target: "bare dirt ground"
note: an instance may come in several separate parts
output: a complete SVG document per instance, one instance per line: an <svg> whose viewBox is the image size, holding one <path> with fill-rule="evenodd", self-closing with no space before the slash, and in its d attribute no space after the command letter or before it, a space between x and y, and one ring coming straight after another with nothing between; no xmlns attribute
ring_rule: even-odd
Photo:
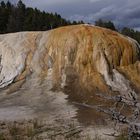
<svg viewBox="0 0 140 140"><path fill-rule="evenodd" d="M106 125L105 126L101 125L99 126L88 123L91 121L92 123L91 115L85 114L89 111L83 111L83 116L82 120L79 120L78 113L83 108L78 108L73 104L68 101L68 96L61 92L55 92L51 91L52 86L51 75L51 69L46 79L42 82L37 78L33 76L29 77L21 88L17 91L11 94L5 94L5 90L1 90L0 103L0 138L2 139L11 140L15 138L19 140L26 139L43 140L56 139L54 140L73 139L71 140L78 139L88 140L91 139L97 139L97 137L101 139L105 139L110 140L115 138L111 137L103 134L114 132L112 128ZM84 125L86 122L87 119L88 125ZM94 120L94 115L93 118Z"/></svg>

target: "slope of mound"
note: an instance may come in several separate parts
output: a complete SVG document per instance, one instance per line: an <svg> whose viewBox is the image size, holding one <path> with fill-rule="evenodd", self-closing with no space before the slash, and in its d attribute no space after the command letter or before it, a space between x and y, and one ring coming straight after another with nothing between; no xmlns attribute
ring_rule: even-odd
<svg viewBox="0 0 140 140"><path fill-rule="evenodd" d="M102 96L107 98L109 94L113 96L117 94L121 95L127 102L134 103L139 99L140 85L140 48L138 43L134 40L111 30L89 25L78 25L63 27L57 29L44 32L23 32L1 35L0 36L0 121L21 121L25 119L29 120L32 119L39 118L40 120L45 119L45 121L49 127L55 127L57 133L67 134L65 129L72 125L68 123L76 120L76 125L68 131L68 135L71 135L71 129L72 129L73 133L82 132L76 127L82 123L88 123L91 125L93 120L95 124L100 123L104 124L106 122L104 114L93 110L93 105L106 105L103 107L109 107L112 103L112 101L104 101L104 99L99 98L98 95L102 94ZM102 130L106 130L110 131L106 125ZM52 136L52 131L50 131L48 135ZM0 125L0 131L4 128ZM42 134L45 127L42 127ZM129 108L124 108L124 110L129 110Z"/></svg>
<svg viewBox="0 0 140 140"><path fill-rule="evenodd" d="M59 28L58 29L46 32L26 32L10 34L2 35L0 37L0 51L1 61L0 86L1 88L7 86L13 82L14 84L18 82L22 85L21 81L25 81L29 76L38 77L42 80L47 76L48 69L52 69L52 74L53 86L59 88L69 87L77 91L79 89L84 90L88 92L95 92L96 90L104 92L108 92L110 89L114 91L118 91L124 94L128 94L135 91L131 88L132 84L135 89L140 89L140 64L139 60L140 52L139 44L131 38L125 37L118 33L107 29L100 28L95 26L83 25L76 26L71 26Z"/></svg>

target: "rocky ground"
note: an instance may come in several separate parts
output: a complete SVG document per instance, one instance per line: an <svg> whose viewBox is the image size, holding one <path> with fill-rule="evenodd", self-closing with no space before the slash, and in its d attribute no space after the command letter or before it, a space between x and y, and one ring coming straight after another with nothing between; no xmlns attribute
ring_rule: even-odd
<svg viewBox="0 0 140 140"><path fill-rule="evenodd" d="M105 139L107 136L107 139L113 139L113 137L109 137L104 133L111 133L113 130L105 125L106 126L100 125L98 126L93 123L96 119L96 117L91 118L91 114L88 115L88 109L79 108L72 103L73 102L68 101L68 95L66 95L62 92L51 91L52 86L51 82L51 69L46 79L42 84L38 84L39 80L32 77L17 91L9 95L5 94L6 89L1 91L0 104L1 104L0 109L0 140L31 140L47 140L51 139L55 140L72 139L72 140L77 139L81 139L85 140L90 139L97 138L97 137ZM78 112L83 110L82 115L84 117L78 117ZM32 89L28 87L31 85ZM90 108L89 112L92 110Z"/></svg>

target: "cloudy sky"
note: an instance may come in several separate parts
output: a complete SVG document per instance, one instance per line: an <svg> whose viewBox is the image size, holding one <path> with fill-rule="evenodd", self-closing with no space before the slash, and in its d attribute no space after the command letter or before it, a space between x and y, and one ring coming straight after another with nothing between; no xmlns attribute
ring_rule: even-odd
<svg viewBox="0 0 140 140"><path fill-rule="evenodd" d="M27 6L36 7L41 10L44 10L50 12L56 12L60 14L61 16L71 20L82 20L86 22L93 23L94 23L94 21L100 18L113 21L117 27L121 27L126 26L134 28L140 30L140 0L22 0ZM11 2L16 3L17 0L10 0Z"/></svg>

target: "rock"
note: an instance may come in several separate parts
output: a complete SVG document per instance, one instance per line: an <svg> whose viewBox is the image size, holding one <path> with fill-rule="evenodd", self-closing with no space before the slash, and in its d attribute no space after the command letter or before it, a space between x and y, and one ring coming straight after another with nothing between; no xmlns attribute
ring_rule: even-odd
<svg viewBox="0 0 140 140"><path fill-rule="evenodd" d="M134 95L136 99L136 94L134 88L139 92L140 86L140 48L138 43L134 40L111 30L89 25L78 25L72 26L62 27L54 30L43 32L25 32L8 34L4 35L0 35L0 54L1 58L0 65L0 88L2 88L12 84L11 91L12 92L21 87L23 83L28 79L29 76L35 77L39 77L41 82L47 75L50 68L52 69L52 73L53 87L59 88L63 88L68 87L72 90L78 92L96 92L97 88L100 91L105 93L110 91L117 91L119 92L128 98L133 98ZM17 81L19 85L13 86ZM131 85L135 85L133 89ZM20 80L24 82L19 82ZM10 91L8 89L8 94Z"/></svg>

